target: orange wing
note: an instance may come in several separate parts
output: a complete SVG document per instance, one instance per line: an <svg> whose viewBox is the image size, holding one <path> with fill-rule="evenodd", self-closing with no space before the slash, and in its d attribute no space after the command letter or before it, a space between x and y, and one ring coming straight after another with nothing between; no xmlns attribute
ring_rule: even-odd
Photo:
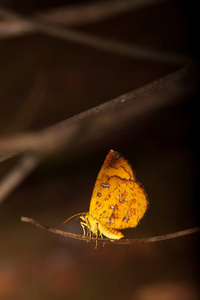
<svg viewBox="0 0 200 300"><path fill-rule="evenodd" d="M111 150L110 150L107 156L97 177L93 191L91 199L89 212L93 217L93 214L95 218L98 208L98 204L103 201L107 196L109 194L120 184L128 180L135 180L135 178L131 167L128 161L123 158L118 152Z"/></svg>
<svg viewBox="0 0 200 300"><path fill-rule="evenodd" d="M145 192L139 183L137 183L130 164L122 155L115 151L110 150L98 175L94 188L90 204L89 215L108 227L119 229L131 227L135 227L147 209L148 203Z"/></svg>
<svg viewBox="0 0 200 300"><path fill-rule="evenodd" d="M103 202L99 204L98 208L96 211L96 216L95 216L98 221L104 225L109 228L118 229L123 229L131 227L136 227L140 220L144 215L148 207L148 203L146 195L143 189L140 184L134 181L130 180L120 184L105 198Z"/></svg>
<svg viewBox="0 0 200 300"><path fill-rule="evenodd" d="M122 155L115 151L110 150L97 177L90 204L89 215L103 224L107 227L118 229L121 229L131 227L135 227L146 212L148 205L147 197L140 183L136 182L131 166L127 160Z"/></svg>
<svg viewBox="0 0 200 300"><path fill-rule="evenodd" d="M127 180L135 180L135 176L134 176L132 168L129 162L119 153L113 150L110 150L106 158L98 175L97 178L94 189L95 189L96 186L98 186L98 182L100 183L102 177L106 175L106 176L110 177L114 175Z"/></svg>

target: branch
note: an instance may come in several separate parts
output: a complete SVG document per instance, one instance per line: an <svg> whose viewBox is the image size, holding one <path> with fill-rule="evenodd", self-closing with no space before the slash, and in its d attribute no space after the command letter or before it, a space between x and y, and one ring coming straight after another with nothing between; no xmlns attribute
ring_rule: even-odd
<svg viewBox="0 0 200 300"><path fill-rule="evenodd" d="M149 84L98 106L92 108L75 116L65 120L37 133L24 133L17 135L0 139L0 161L9 158L9 153L16 154L25 151L31 151L39 153L49 153L60 149L73 150L101 134L107 134L128 123L137 121L141 116L145 116L162 108L180 102L194 94L197 88L194 75L194 70L189 67L185 67Z"/></svg>
<svg viewBox="0 0 200 300"><path fill-rule="evenodd" d="M41 154L47 154L61 149L65 149L65 154L68 151L80 148L82 144L87 143L87 141L97 137L103 133L107 134L121 126L130 122L137 121L137 119L165 106L173 104L181 100L181 101L194 92L194 79L190 68L184 68L149 84L96 107L90 109L75 116L37 133L28 133L0 139L0 161L6 160L16 154L26 151L34 152L20 161L0 183L0 201L1 203L20 182L34 170L41 158ZM29 168L25 167L28 162ZM29 166L30 160L32 165Z"/></svg>
<svg viewBox="0 0 200 300"><path fill-rule="evenodd" d="M46 22L39 18L35 17L25 17L9 10L0 8L0 16L22 20L30 24L35 26L38 31L54 37L90 47L104 52L111 53L137 59L151 61L171 65L180 66L185 64L191 61L191 58L185 55L176 55L171 53L167 53L157 50L143 47L137 44L133 45L121 42L108 40L108 39L101 38L85 33L74 30L61 27L58 26L49 22Z"/></svg>
<svg viewBox="0 0 200 300"><path fill-rule="evenodd" d="M106 239L98 239L98 243L114 244L119 245L123 245L145 243L149 243L167 240L187 235L192 234L198 232L200 232L200 227L196 227L194 228L193 228L168 234L157 236L147 238L135 239L114 240ZM31 218L25 217L21 217L21 221L29 223L31 223L36 226L54 233L68 237L72 238L89 242L96 242L96 238L92 238L85 236L83 236L60 230L40 224Z"/></svg>
<svg viewBox="0 0 200 300"><path fill-rule="evenodd" d="M34 154L30 154L21 158L21 159L14 167L0 182L0 205L11 192L13 190L34 170L39 163L40 162L40 158L38 155Z"/></svg>
<svg viewBox="0 0 200 300"><path fill-rule="evenodd" d="M80 5L63 7L48 11L40 14L35 15L39 17L44 20L70 26L87 24L89 23L101 21L114 16L127 12L143 8L149 6L162 3L162 2L166 2L169 0L122 0L116 1L97 2L90 4L84 5ZM34 25L19 19L11 19L9 20L1 21L0 26L0 38L7 38L33 32L37 30Z"/></svg>

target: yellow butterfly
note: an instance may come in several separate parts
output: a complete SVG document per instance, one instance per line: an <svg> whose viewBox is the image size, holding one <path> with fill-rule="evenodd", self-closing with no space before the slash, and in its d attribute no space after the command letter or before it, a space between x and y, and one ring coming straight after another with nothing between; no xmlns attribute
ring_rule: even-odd
<svg viewBox="0 0 200 300"><path fill-rule="evenodd" d="M136 181L136 179L130 164L121 154L113 150L110 150L97 177L94 188L90 204L89 212L85 213L81 213L81 225L83 229L83 234L89 236L96 235L96 244L97 246L98 235L102 236L103 235L110 239L120 239L124 236L122 232L117 229L131 228L136 227L139 221L144 215L148 207L148 202L146 193L140 183ZM75 216L74 214L70 219ZM69 220L69 219L63 223L63 224Z"/></svg>

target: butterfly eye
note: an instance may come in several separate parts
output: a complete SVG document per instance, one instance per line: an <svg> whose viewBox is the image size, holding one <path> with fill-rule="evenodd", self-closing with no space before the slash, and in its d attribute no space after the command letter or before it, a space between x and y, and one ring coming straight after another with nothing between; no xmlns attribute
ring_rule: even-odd
<svg viewBox="0 0 200 300"><path fill-rule="evenodd" d="M82 216L85 220L86 215L87 214L82 214Z"/></svg>

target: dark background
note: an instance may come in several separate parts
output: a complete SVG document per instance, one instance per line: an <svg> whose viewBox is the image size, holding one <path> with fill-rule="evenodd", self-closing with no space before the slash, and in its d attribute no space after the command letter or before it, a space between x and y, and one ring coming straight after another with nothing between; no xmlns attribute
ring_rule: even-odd
<svg viewBox="0 0 200 300"><path fill-rule="evenodd" d="M71 215L88 210L93 186L104 159L110 149L120 152L131 162L139 180L143 184L148 195L150 204L148 212L137 228L124 231L126 238L139 238L164 234L198 226L199 196L197 169L198 110L197 105L198 95L185 99L180 103L163 108L138 120L128 124L121 129L99 136L94 142L90 141L70 157L65 155L64 151L46 158L42 163L7 199L0 207L0 299L110 299L159 300L199 300L199 279L198 234L152 244L124 246L108 245L94 249L94 245L56 235L19 221L21 216L31 217L47 225L57 227ZM176 70L174 66L142 61L105 53L38 33L0 40L0 133L5 136L16 132L42 129L148 83ZM185 1L168 1L160 4L120 15L104 21L76 27L76 29L99 36L131 43L135 43L169 52L187 54L198 60L197 27L197 10L194 1L189 4ZM29 14L69 4L84 3L82 1L37 1L0 1L4 6L25 14ZM0 172L1 178L14 166L19 157L1 163ZM83 233L78 220L74 219L65 225L64 229L71 232Z"/></svg>

